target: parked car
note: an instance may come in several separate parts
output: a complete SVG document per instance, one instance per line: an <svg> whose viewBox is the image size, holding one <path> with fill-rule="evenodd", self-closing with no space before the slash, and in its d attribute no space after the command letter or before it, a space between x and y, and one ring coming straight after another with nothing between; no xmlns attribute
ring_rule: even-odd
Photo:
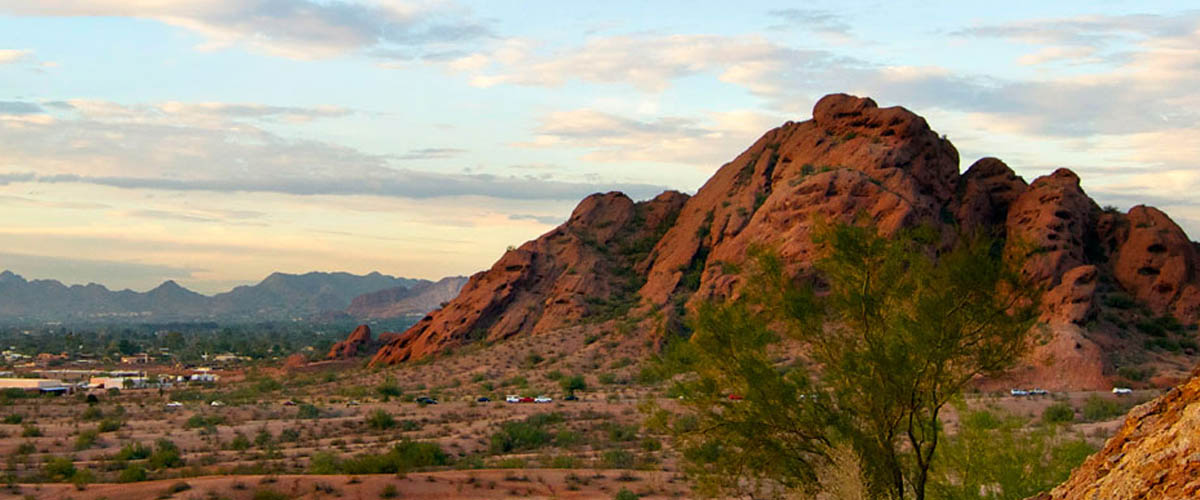
<svg viewBox="0 0 1200 500"><path fill-rule="evenodd" d="M1010 395L1013 396L1025 396L1029 395L1029 392L1025 390L1021 389L1010 389Z"/></svg>
<svg viewBox="0 0 1200 500"><path fill-rule="evenodd" d="M571 394L564 397L564 400L569 401L578 401L580 398L573 394Z"/></svg>
<svg viewBox="0 0 1200 500"><path fill-rule="evenodd" d="M172 408L176 408L181 407L184 405L180 402L176 401L173 401L166 403L165 407Z"/></svg>
<svg viewBox="0 0 1200 500"><path fill-rule="evenodd" d="M521 397L518 395L507 395L505 399L506 403L517 403L521 402Z"/></svg>
<svg viewBox="0 0 1200 500"><path fill-rule="evenodd" d="M1119 387L1115 387L1112 389L1112 393L1118 395L1127 395L1133 392L1131 388Z"/></svg>
<svg viewBox="0 0 1200 500"><path fill-rule="evenodd" d="M737 394L731 394L727 397L731 400L734 400L739 401L744 399L745 398L741 395Z"/></svg>
<svg viewBox="0 0 1200 500"><path fill-rule="evenodd" d="M351 401L347 402L347 406L356 406L360 405L360 402L356 400L349 400Z"/></svg>
<svg viewBox="0 0 1200 500"><path fill-rule="evenodd" d="M1048 395L1048 391L1043 389L1037 388L1036 388L1029 391L1030 396L1031 395Z"/></svg>
<svg viewBox="0 0 1200 500"><path fill-rule="evenodd" d="M548 397L549 396L540 395L534 399L535 404L536 403L549 403L553 401L552 398Z"/></svg>
<svg viewBox="0 0 1200 500"><path fill-rule="evenodd" d="M428 397L423 396L416 398L415 402L419 404L438 404L437 400L433 399L434 398Z"/></svg>
<svg viewBox="0 0 1200 500"><path fill-rule="evenodd" d="M216 407L220 407L226 405L221 401L217 400L213 400L215 401L210 402L210 406Z"/></svg>
<svg viewBox="0 0 1200 500"><path fill-rule="evenodd" d="M534 402L534 398L526 396L527 397L521 397L518 402L523 403L530 403Z"/></svg>
<svg viewBox="0 0 1200 500"><path fill-rule="evenodd" d="M282 405L287 406L294 406L297 404L293 401L291 400L287 400L283 402Z"/></svg>
<svg viewBox="0 0 1200 500"><path fill-rule="evenodd" d="M476 401L480 403L486 403L491 401L491 399L487 397L478 397Z"/></svg>

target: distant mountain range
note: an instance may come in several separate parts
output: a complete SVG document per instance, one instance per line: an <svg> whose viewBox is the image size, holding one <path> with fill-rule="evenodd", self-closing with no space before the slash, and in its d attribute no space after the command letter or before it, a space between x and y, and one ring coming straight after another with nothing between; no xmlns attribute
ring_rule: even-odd
<svg viewBox="0 0 1200 500"><path fill-rule="evenodd" d="M385 293L363 302L371 305L369 317L386 318L423 313L452 298L466 278L448 278L438 281L388 276L377 272L361 275L339 272L312 272L304 274L273 273L258 284L237 287L228 292L207 296L189 290L172 281L167 281L148 292L114 291L95 283L67 286L56 280L28 280L7 270L0 273L0 321L184 321L207 320L286 320L322 317L367 317L363 311L347 313L347 309L357 298L378 292Z"/></svg>

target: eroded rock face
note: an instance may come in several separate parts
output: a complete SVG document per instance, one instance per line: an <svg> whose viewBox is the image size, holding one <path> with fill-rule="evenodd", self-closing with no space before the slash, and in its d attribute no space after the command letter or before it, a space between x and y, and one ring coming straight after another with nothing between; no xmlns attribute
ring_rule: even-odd
<svg viewBox="0 0 1200 500"><path fill-rule="evenodd" d="M360 351L364 351L372 342L372 336L369 326L364 324L355 328L345 340L335 343L328 354L327 359L335 360L338 359L351 359L360 354Z"/></svg>
<svg viewBox="0 0 1200 500"><path fill-rule="evenodd" d="M1043 312L1041 320L1050 323L1070 323L1082 325L1095 316L1097 309L1095 298L1099 275L1099 269L1093 265L1081 265L1070 270L1063 274L1059 285L1044 294L1042 304Z"/></svg>
<svg viewBox="0 0 1200 500"><path fill-rule="evenodd" d="M1085 252L1088 244L1099 245L1095 229L1099 208L1081 189L1078 176L1068 169L1059 169L1050 175L1038 178L1012 203L1006 220L1007 248L1009 252L1023 254L1027 259L1023 272L1034 281L1048 288L1056 287L1066 271L1089 262Z"/></svg>
<svg viewBox="0 0 1200 500"><path fill-rule="evenodd" d="M985 233L1004 241L1006 255L1026 258L1024 272L1044 289L1041 340L1019 375L1048 388L1103 388L1115 364L1106 360L1106 350L1124 348L1086 327L1104 305L1096 296L1122 287L1160 313L1173 313L1187 324L1200 318L1199 249L1166 215L1149 207L1135 207L1128 215L1102 210L1083 192L1078 175L1063 168L1027 183L999 159L984 157L959 176L957 151L919 116L901 107L880 108L872 100L837 93L819 100L809 121L789 122L770 131L732 161L722 166L693 197L671 192L638 204L617 192L586 197L564 225L505 254L490 270L474 275L456 298L393 340L373 359L373 363L394 363L421 357L476 340L494 340L555 330L635 300L655 323L640 325L649 338L678 324L678 315L700 301L737 298L748 250L760 245L777 249L793 274L809 269L820 250L811 237L819 223L871 222L887 235L922 224L941 230L941 245L951 246L960 231Z"/></svg>
<svg viewBox="0 0 1200 500"><path fill-rule="evenodd" d="M563 225L544 235L504 254L491 269L472 276L457 297L444 307L431 313L381 349L372 360L372 364L388 364L417 358L474 340L498 340L521 334L535 334L567 326L595 314L600 314L616 300L636 301L630 277L636 275L635 268L673 220L688 197L678 192L666 192L649 201L635 203L622 193L593 194L582 201Z"/></svg>
<svg viewBox="0 0 1200 500"><path fill-rule="evenodd" d="M1168 499L1200 498L1200 379L1194 371L1192 378L1156 399L1135 408L1128 414L1122 426L1101 451L1093 455L1074 471L1067 481L1050 492L1036 498L1043 500L1107 499L1116 500L1157 498Z"/></svg>
<svg viewBox="0 0 1200 500"><path fill-rule="evenodd" d="M1197 254L1195 247L1182 230L1167 215L1155 208L1140 205L1132 208L1116 232L1117 248L1112 270L1122 287L1159 314L1172 313L1184 322L1196 322L1200 307L1200 292L1197 288L1196 270Z"/></svg>

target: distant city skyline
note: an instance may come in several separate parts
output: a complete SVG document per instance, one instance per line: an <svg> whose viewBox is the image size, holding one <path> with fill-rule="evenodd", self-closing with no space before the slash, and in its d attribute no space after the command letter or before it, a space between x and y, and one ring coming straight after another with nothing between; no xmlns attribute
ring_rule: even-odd
<svg viewBox="0 0 1200 500"><path fill-rule="evenodd" d="M1002 159L1029 181L1063 166L1079 173L1090 196L1123 209L1142 202L1163 208L1194 238L1200 233L1200 69L1200 11L1181 2L1015 2L986 8L955 3L815 2L609 2L589 4L527 1L93 0L86 2L0 0L0 267L31 278L145 291L168 279L207 295L261 280L272 272L344 271L432 279L484 270L509 247L533 238L565 220L576 203L591 192L621 190L640 200L669 188L694 193L712 173L774 125L807 118L817 98L835 91L870 96L882 106L902 105L920 114L959 148L962 170L984 155Z"/></svg>

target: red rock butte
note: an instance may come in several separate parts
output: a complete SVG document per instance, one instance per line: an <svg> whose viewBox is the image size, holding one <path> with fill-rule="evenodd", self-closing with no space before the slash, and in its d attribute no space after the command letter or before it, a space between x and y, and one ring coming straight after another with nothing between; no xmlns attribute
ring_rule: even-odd
<svg viewBox="0 0 1200 500"><path fill-rule="evenodd" d="M496 341L519 335L539 335L584 321L606 320L604 315L632 302L640 312L656 311L657 324L641 323L648 339L659 334L697 301L737 297L742 279L737 270L752 245L777 247L793 273L809 268L818 250L810 237L816 221L849 222L866 214L885 235L923 223L940 229L948 243L962 230L985 231L1004 241L1008 252L1024 252L1028 258L1024 272L1046 289L1044 319L1049 335L1014 377L1040 381L1045 388L1103 388L1115 367L1108 351L1134 344L1118 332L1094 332L1083 328L1103 310L1102 294L1124 292L1157 315L1171 315L1189 325L1200 317L1200 285L1196 277L1197 247L1167 215L1151 207L1138 206L1125 213L1101 209L1082 189L1077 175L1063 168L1028 183L997 158L982 158L960 174L958 150L921 117L902 107L880 108L872 99L833 93L816 102L811 120L787 123L766 133L745 151L721 167L693 197L671 191L638 203L617 192L587 196L563 225L504 254L490 269L473 275L457 297L387 343L370 361L374 366L415 360L478 340Z"/></svg>

